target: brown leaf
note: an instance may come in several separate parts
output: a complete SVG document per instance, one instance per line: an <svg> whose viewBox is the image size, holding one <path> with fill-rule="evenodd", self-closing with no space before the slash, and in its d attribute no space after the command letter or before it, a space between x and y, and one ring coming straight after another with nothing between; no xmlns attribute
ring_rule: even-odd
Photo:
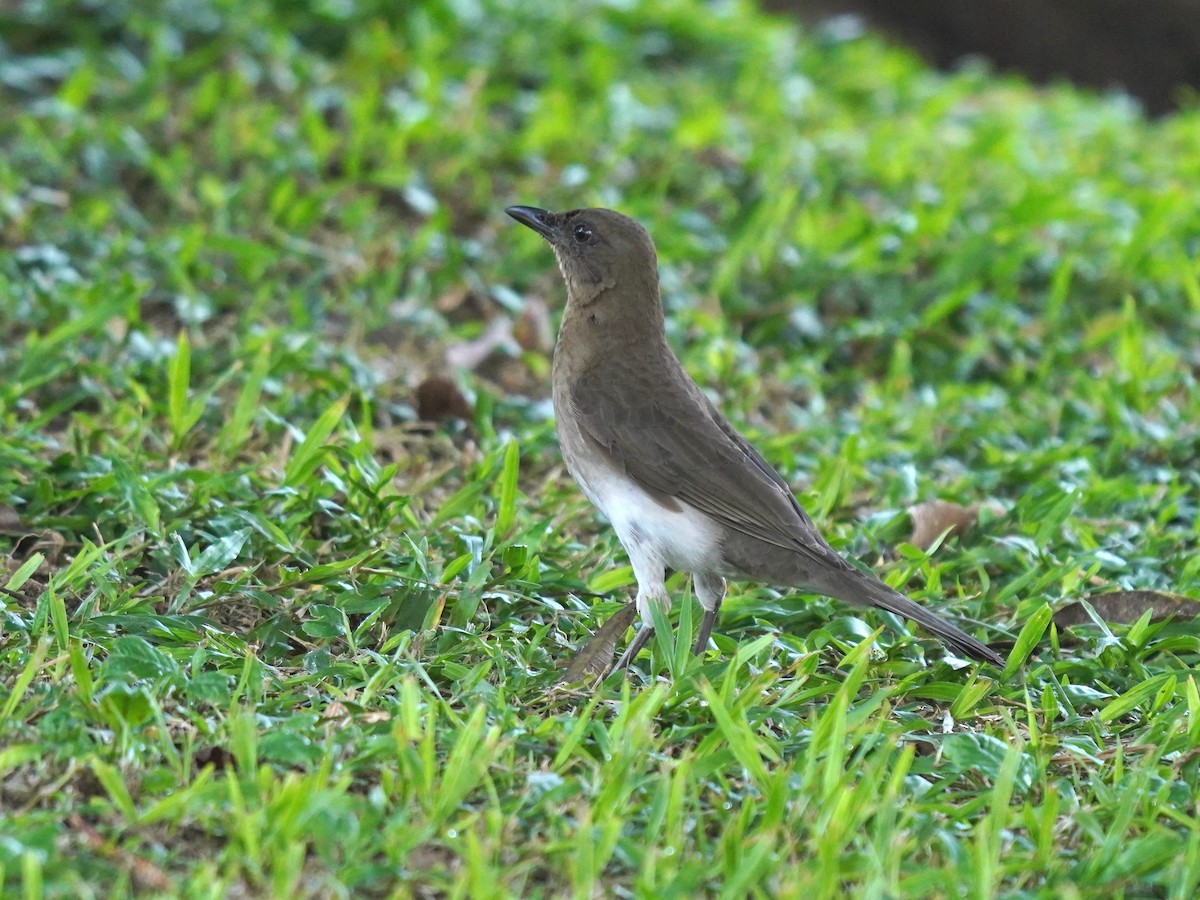
<svg viewBox="0 0 1200 900"><path fill-rule="evenodd" d="M171 890L173 883L166 871L150 860L126 850L107 839L76 813L68 815L67 823L74 833L92 852L105 857L128 872L135 889L142 891L159 892L166 892Z"/></svg>
<svg viewBox="0 0 1200 900"><path fill-rule="evenodd" d="M604 623L594 636L574 657L559 680L560 685L584 681L595 681L605 676L611 667L617 641L633 622L637 614L636 604L628 603Z"/></svg>
<svg viewBox="0 0 1200 900"><path fill-rule="evenodd" d="M11 535L24 533L25 528L16 510L11 506L7 504L0 504L0 534L7 534Z"/></svg>
<svg viewBox="0 0 1200 900"><path fill-rule="evenodd" d="M476 321L484 317L486 310L485 300L477 293L464 285L459 285L444 292L434 302L435 308L451 322L460 323L466 321Z"/></svg>
<svg viewBox="0 0 1200 900"><path fill-rule="evenodd" d="M513 336L519 346L526 351L541 353L547 355L551 352L554 338L549 311L545 303L535 298L526 299L513 329Z"/></svg>
<svg viewBox="0 0 1200 900"><path fill-rule="evenodd" d="M1138 620L1148 609L1151 613L1151 621L1160 621L1168 617L1193 618L1200 614L1200 601L1183 596L1145 590L1111 592L1091 596L1086 598L1098 615L1107 622L1122 624L1130 624ZM1081 603L1073 603L1057 611L1053 618L1054 624L1060 629L1093 622L1092 618Z"/></svg>
<svg viewBox="0 0 1200 900"><path fill-rule="evenodd" d="M40 532L25 534L14 543L12 554L13 560L25 560L39 552L43 554L45 558L44 566L53 566L57 563L66 545L66 538L61 534L53 530L47 529Z"/></svg>
<svg viewBox="0 0 1200 900"><path fill-rule="evenodd" d="M470 421L473 417L472 408L453 379L444 375L429 375L417 387L415 393L415 403L418 416L422 421L433 422L451 419Z"/></svg>
<svg viewBox="0 0 1200 900"><path fill-rule="evenodd" d="M321 719L348 720L350 715L346 706L339 701L332 701L321 714Z"/></svg>
<svg viewBox="0 0 1200 900"><path fill-rule="evenodd" d="M947 538L963 534L977 522L979 513L978 503L967 507L941 500L934 500L909 507L908 512L913 522L913 529L909 543L927 552L940 536L949 529Z"/></svg>
<svg viewBox="0 0 1200 900"><path fill-rule="evenodd" d="M365 724L372 724L390 721L392 717L391 713L383 710L375 710L353 711L340 701L332 701L322 713L321 718L338 727L342 727L349 723L353 720Z"/></svg>
<svg viewBox="0 0 1200 900"><path fill-rule="evenodd" d="M201 748L194 753L194 763L201 768L211 764L215 770L219 771L233 768L234 759L231 753L223 747L214 745L210 747Z"/></svg>
<svg viewBox="0 0 1200 900"><path fill-rule="evenodd" d="M513 325L511 320L504 316L498 316L490 321L481 335L473 340L456 343L446 347L445 358L448 367L476 371L495 354L510 357L519 355L520 349L513 336Z"/></svg>

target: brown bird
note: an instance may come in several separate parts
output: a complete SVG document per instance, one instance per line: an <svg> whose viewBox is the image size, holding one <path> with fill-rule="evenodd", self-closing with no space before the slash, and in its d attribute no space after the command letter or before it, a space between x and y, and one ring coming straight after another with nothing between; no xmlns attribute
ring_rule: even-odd
<svg viewBox="0 0 1200 900"><path fill-rule="evenodd" d="M664 582L667 568L691 573L704 614L693 651L704 652L725 593L727 577L778 584L896 613L919 623L958 653L1003 667L1003 659L989 647L843 559L824 540L783 479L729 423L688 375L666 341L655 248L649 235L636 221L608 209L582 209L556 213L534 207L512 206L505 211L551 243L567 287L568 298L554 354L552 381L557 431L566 466L590 500L609 518L630 558L638 584L636 603L643 624L616 667L627 666L653 633L651 603L670 604Z"/></svg>

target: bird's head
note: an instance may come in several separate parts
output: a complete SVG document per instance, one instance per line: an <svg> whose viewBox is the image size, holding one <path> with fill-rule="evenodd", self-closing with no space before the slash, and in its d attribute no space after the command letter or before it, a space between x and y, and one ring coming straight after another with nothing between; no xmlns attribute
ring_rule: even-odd
<svg viewBox="0 0 1200 900"><path fill-rule="evenodd" d="M622 292L631 291L657 301L657 259L653 242L644 228L631 218L608 209L592 208L555 212L528 206L507 207L508 215L537 232L551 244L568 287L569 302L578 305L589 304L618 286Z"/></svg>

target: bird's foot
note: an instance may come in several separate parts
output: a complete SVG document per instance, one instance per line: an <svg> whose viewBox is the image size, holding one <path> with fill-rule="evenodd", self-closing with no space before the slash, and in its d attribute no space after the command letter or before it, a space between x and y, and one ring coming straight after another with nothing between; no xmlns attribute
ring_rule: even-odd
<svg viewBox="0 0 1200 900"><path fill-rule="evenodd" d="M614 670L627 668L632 661L638 654L648 641L654 630L652 625L643 625L639 630L623 654L615 665Z"/></svg>

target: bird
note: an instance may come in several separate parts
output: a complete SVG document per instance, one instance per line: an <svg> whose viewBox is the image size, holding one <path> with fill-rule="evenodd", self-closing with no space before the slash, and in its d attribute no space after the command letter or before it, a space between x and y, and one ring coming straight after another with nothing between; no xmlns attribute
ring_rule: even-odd
<svg viewBox="0 0 1200 900"><path fill-rule="evenodd" d="M729 422L685 370L667 341L655 246L646 229L631 217L609 209L587 208L556 212L530 206L509 206L505 213L546 239L553 251L568 292L552 363L552 397L557 435L566 467L588 499L607 517L629 557L638 587L635 600L641 626L614 668L627 668L653 633L652 605L671 606L665 583L667 570L690 572L703 615L693 650L697 656L705 653L730 579L768 583L898 614L921 625L956 653L1003 668L1004 660L990 647L841 557L824 539L783 478Z"/></svg>

